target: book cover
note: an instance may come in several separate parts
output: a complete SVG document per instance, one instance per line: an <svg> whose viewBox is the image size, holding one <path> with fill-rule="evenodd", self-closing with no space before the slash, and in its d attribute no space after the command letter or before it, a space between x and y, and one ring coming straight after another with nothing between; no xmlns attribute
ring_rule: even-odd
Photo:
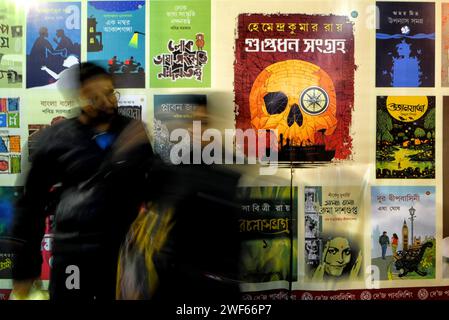
<svg viewBox="0 0 449 320"><path fill-rule="evenodd" d="M246 289L266 290L276 288L288 288L288 281L296 282L298 278L297 251L298 232L297 225L297 187L266 187L241 187L238 193L241 204L240 231L242 242L240 269L241 280L247 284ZM261 283L269 283L264 286L257 285Z"/></svg>
<svg viewBox="0 0 449 320"><path fill-rule="evenodd" d="M0 88L21 88L23 81L23 73L24 67L23 63L24 29L24 12L23 7L17 5L11 1L2 1L0 4Z"/></svg>
<svg viewBox="0 0 449 320"><path fill-rule="evenodd" d="M371 196L372 214L371 219L372 233L371 264L377 267L375 273L379 280L420 279L435 279L435 271L436 242L435 237L436 227L435 186L373 186L371 190Z"/></svg>
<svg viewBox="0 0 449 320"><path fill-rule="evenodd" d="M376 2L377 9L376 22L376 87L433 87L435 83L435 4L420 2Z"/></svg>
<svg viewBox="0 0 449 320"><path fill-rule="evenodd" d="M362 208L363 190L359 187L350 186L346 187L318 186L305 186L304 191L304 208L305 218L304 222L305 232L305 278L306 282L323 283L328 289L340 282L361 281L363 273L360 269L363 265L363 237L360 231L363 227L364 219Z"/></svg>
<svg viewBox="0 0 449 320"><path fill-rule="evenodd" d="M279 161L324 162L349 159L352 154L352 138L350 134L350 128L354 103L354 75L355 71L354 52L354 29L349 17L332 15L282 14L239 14L235 50L234 85L236 109L236 128L244 130L250 129L262 131L277 130ZM242 150L247 150L248 145L242 145Z"/></svg>
<svg viewBox="0 0 449 320"><path fill-rule="evenodd" d="M431 96L377 96L376 154L376 178L389 179L387 178L402 179L435 179L435 111L435 97Z"/></svg>
<svg viewBox="0 0 449 320"><path fill-rule="evenodd" d="M205 0L185 1L179 0L159 1L155 0L150 2L150 87L154 88L211 87L211 0Z"/></svg>
<svg viewBox="0 0 449 320"><path fill-rule="evenodd" d="M87 60L97 63L113 75L116 88L145 88L145 1L89 1L87 7Z"/></svg>
<svg viewBox="0 0 449 320"><path fill-rule="evenodd" d="M36 87L43 88L57 88L57 81L63 77L63 72L69 68L79 63L81 56L81 6L80 2L46 2L44 3L39 3L39 6L31 6L27 15L26 60L27 65L26 72L26 88L32 88Z"/></svg>

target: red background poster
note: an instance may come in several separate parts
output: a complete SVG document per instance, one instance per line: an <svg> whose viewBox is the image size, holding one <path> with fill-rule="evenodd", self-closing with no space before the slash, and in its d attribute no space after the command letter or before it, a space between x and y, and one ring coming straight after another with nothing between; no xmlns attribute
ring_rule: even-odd
<svg viewBox="0 0 449 320"><path fill-rule="evenodd" d="M281 144L285 145L288 137L290 145L296 148L324 145L331 157L311 160L348 159L352 152L352 140L349 131L354 100L354 37L353 26L347 17L330 15L280 14L273 15L251 14L241 14L238 18L238 37L236 41L236 59L234 72L235 80L236 128L244 130L249 128L260 129L278 129L279 137L282 132L284 140Z"/></svg>

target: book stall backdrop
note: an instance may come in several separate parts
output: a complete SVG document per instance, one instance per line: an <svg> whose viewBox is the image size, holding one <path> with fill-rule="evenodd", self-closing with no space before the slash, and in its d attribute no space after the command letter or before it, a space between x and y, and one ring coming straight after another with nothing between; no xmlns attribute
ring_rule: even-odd
<svg viewBox="0 0 449 320"><path fill-rule="evenodd" d="M276 151L275 170L252 179L243 179L237 192L242 204L238 223L242 245L239 277L242 282L242 299L249 300L449 299L449 201L449 135L449 3L442 0L428 1L312 0L292 1L247 0L45 1L0 1L0 236L7 234L14 211L14 202L21 194L38 132L79 112L77 97L65 87L64 76L69 68L85 61L97 62L112 74L120 94L119 111L122 115L142 120L147 124L156 151L167 162L176 141L170 141L170 133L177 128L187 128L205 112L209 114L208 127L220 130L255 130L275 136L267 150ZM11 271L15 254L0 246L0 299L7 299L11 289ZM42 243L43 261L42 278L47 286L51 267L52 229L50 215ZM255 146L249 139L237 140L230 146L247 154Z"/></svg>

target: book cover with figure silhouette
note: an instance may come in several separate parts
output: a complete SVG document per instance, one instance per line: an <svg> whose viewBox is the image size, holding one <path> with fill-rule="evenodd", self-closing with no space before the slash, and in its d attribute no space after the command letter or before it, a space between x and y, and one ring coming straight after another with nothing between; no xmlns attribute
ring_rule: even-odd
<svg viewBox="0 0 449 320"><path fill-rule="evenodd" d="M359 231L363 226L364 216L362 209L364 186L305 186L303 196L304 202L304 245L305 281L323 283L328 288L341 281L348 282L360 280L362 276L363 256L363 239Z"/></svg>
<svg viewBox="0 0 449 320"><path fill-rule="evenodd" d="M36 87L45 88L57 88L57 80L62 77L64 71L73 66L79 63L81 50L80 41L81 37L80 33L81 25L81 6L80 2L47 2L41 3L37 6L31 6L28 12L27 17L26 60L27 60L26 79L26 88L32 88Z"/></svg>
<svg viewBox="0 0 449 320"><path fill-rule="evenodd" d="M436 113L435 104L435 97L431 96L377 96L377 105L376 156L376 178L389 179L435 179L435 124Z"/></svg>
<svg viewBox="0 0 449 320"><path fill-rule="evenodd" d="M240 280L245 283L244 291L288 288L288 281L296 281L298 272L297 259L297 187L292 188L280 186L275 187L262 186L258 187L241 187L238 192L241 205L241 213L239 222L242 245L240 268Z"/></svg>
<svg viewBox="0 0 449 320"><path fill-rule="evenodd" d="M376 87L434 87L435 81L435 4L420 2L376 2L377 9L376 24Z"/></svg>
<svg viewBox="0 0 449 320"><path fill-rule="evenodd" d="M371 264L378 280L435 279L436 239L436 206L435 201L436 195L434 186L372 186L371 192Z"/></svg>
<svg viewBox="0 0 449 320"><path fill-rule="evenodd" d="M1 1L0 4L0 88L22 88L23 71L24 69L22 52L24 43L24 7L16 5L13 1Z"/></svg>
<svg viewBox="0 0 449 320"><path fill-rule="evenodd" d="M86 28L87 36L87 60L97 63L106 69L114 76L115 84L117 88L145 88L145 1L89 1L87 7L87 24Z"/></svg>

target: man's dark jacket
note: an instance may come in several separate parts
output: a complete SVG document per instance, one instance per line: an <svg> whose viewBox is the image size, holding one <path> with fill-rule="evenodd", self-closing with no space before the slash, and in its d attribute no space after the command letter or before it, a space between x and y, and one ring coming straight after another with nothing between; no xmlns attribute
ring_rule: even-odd
<svg viewBox="0 0 449 320"><path fill-rule="evenodd" d="M112 146L103 150L96 142L96 133L91 126L83 124L77 119L64 120L46 129L41 133L35 150L32 155L32 164L26 182L24 196L18 201L10 235L20 243L20 250L14 265L13 279L27 279L39 277L42 263L40 248L45 225L45 215L55 212L55 222L54 226L55 240L53 250L54 256L81 257L109 257L103 261L112 269L116 267L113 263L120 245L130 225L137 215L140 206L146 195L148 171L153 157L151 146L147 139L120 151L117 142L122 134L132 125L144 127L141 123L118 115L113 121L109 131L117 137ZM94 259L91 266L101 262ZM49 192L56 186L57 192Z"/></svg>

